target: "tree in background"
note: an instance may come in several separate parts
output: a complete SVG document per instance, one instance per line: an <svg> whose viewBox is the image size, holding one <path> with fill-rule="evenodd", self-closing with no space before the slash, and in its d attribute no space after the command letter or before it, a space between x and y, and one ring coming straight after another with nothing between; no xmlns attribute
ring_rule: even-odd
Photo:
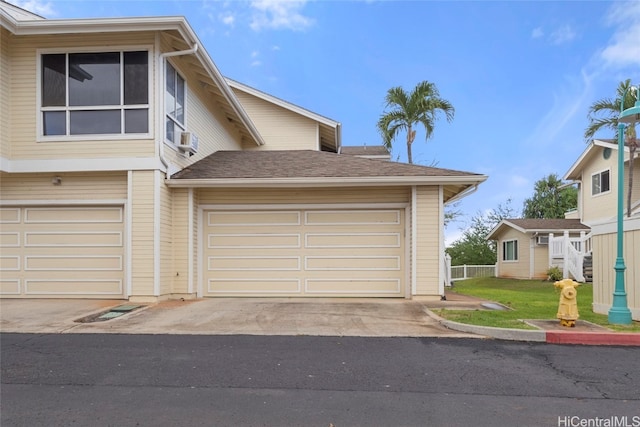
<svg viewBox="0 0 640 427"><path fill-rule="evenodd" d="M616 93L615 99L605 98L594 102L589 109L588 118L590 123L585 132L584 136L587 141L591 140L597 132L604 128L612 130L616 138L617 136L617 129L622 97L625 96L624 100L623 109L625 109L633 107L640 94L631 88L631 80L627 79L619 84ZM633 173L635 153L638 147L638 140L636 135L635 126L627 125L625 131L625 143L629 148L630 153L629 168L627 202L627 216L631 215L631 199L633 187Z"/></svg>
<svg viewBox="0 0 640 427"><path fill-rule="evenodd" d="M492 241L488 241L486 238L491 230L503 219L518 217L517 213L511 206L510 198L505 205L500 204L497 208L484 214L479 211L471 220L471 224L463 233L462 237L454 242L445 251L452 257L451 265L491 265L496 263L497 259L496 244Z"/></svg>
<svg viewBox="0 0 640 427"><path fill-rule="evenodd" d="M565 212L576 209L578 193L577 189L573 186L561 188L562 182L556 174L551 174L535 182L533 197L524 200L523 215L524 218L546 218L550 219L557 218L564 218Z"/></svg>
<svg viewBox="0 0 640 427"><path fill-rule="evenodd" d="M383 143L388 149L392 149L392 142L400 131L406 131L407 154L409 163L413 163L411 147L416 135L415 125L423 124L426 132L426 141L432 136L438 112L443 112L448 122L453 120L455 109L447 100L441 98L436 85L425 80L417 84L413 91L408 93L401 87L394 87L388 90L385 99L385 111L378 120L377 127L383 139Z"/></svg>

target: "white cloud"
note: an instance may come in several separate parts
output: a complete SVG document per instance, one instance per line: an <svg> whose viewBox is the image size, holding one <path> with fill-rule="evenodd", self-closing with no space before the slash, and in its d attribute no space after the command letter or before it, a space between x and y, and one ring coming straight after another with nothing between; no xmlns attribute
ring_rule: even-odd
<svg viewBox="0 0 640 427"><path fill-rule="evenodd" d="M254 12L250 26L255 31L259 31L263 29L288 29L296 31L304 30L313 24L313 20L305 16L301 13L306 3L306 0L253 0L250 5Z"/></svg>
<svg viewBox="0 0 640 427"><path fill-rule="evenodd" d="M568 43L575 39L576 33L574 29L570 25L566 24L553 31L549 36L549 39L552 43L557 45L562 44Z"/></svg>
<svg viewBox="0 0 640 427"><path fill-rule="evenodd" d="M226 14L220 16L220 21L225 25L233 27L235 22L235 17L234 15L230 13L226 13Z"/></svg>
<svg viewBox="0 0 640 427"><path fill-rule="evenodd" d="M611 26L616 27L614 33L609 43L602 51L600 55L605 64L614 67L640 66L640 2L620 2L614 4L609 11L607 18L607 23Z"/></svg>
<svg viewBox="0 0 640 427"><path fill-rule="evenodd" d="M540 38L544 36L544 32L542 28L540 27L538 27L534 29L531 34L531 38L535 39Z"/></svg>
<svg viewBox="0 0 640 427"><path fill-rule="evenodd" d="M257 67L262 65L262 62L258 60L256 60L250 63L251 67Z"/></svg>
<svg viewBox="0 0 640 427"><path fill-rule="evenodd" d="M55 16L56 14L51 3L52 2L40 0L9 0L8 2L13 4L21 8L44 17L51 16Z"/></svg>

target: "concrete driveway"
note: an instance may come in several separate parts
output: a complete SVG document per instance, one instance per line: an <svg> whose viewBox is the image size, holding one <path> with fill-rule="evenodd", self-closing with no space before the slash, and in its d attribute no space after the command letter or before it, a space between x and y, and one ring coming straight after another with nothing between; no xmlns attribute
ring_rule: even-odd
<svg viewBox="0 0 640 427"><path fill-rule="evenodd" d="M426 303L414 300L390 299L358 299L217 298L182 301L168 301L147 305L120 317L106 321L79 324L76 320L92 314L103 312L129 302L112 300L17 300L6 299L0 300L0 331L5 332L42 333L112 333L137 334L276 335L363 336L396 337L477 337L477 335L462 333L445 328L426 314Z"/></svg>

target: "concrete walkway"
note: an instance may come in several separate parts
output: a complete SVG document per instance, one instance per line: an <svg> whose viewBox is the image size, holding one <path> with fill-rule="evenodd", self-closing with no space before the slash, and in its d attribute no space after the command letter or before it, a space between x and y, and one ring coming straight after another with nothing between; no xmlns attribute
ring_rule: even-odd
<svg viewBox="0 0 640 427"><path fill-rule="evenodd" d="M0 300L0 331L5 332L42 333L111 333L134 334L197 334L220 335L242 334L255 335L289 335L407 337L478 337L477 334L464 333L447 328L429 316L424 302L398 299L355 299L216 298L181 301L168 301L144 306L120 317L111 320L89 323L78 323L77 320L122 305L128 305L127 301L109 300L14 300L6 299Z"/></svg>
<svg viewBox="0 0 640 427"><path fill-rule="evenodd" d="M597 325L578 320L575 328L560 328L554 320L531 320L526 322L538 330L494 328L452 322L437 315L439 309L461 309L480 310L487 309L486 305L495 306L492 302L447 291L445 301L416 298L412 300L396 299L363 299L341 298L302 299L288 298L218 298L181 301L176 300L144 305L120 317L108 320L83 323L79 320L107 312L117 307L130 304L124 300L24 299L0 299L0 331L7 333L91 333L158 334L241 335L312 335L321 336L490 338L508 340L544 342L561 344L626 345L640 346L640 333L617 333Z"/></svg>

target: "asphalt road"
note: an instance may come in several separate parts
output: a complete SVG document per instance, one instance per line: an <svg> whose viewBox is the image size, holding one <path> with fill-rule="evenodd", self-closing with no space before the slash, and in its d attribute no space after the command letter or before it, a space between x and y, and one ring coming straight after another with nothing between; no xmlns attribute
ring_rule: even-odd
<svg viewBox="0 0 640 427"><path fill-rule="evenodd" d="M79 334L1 334L0 338L1 392L1 426L331 426L552 426L615 425L640 427L640 347L563 346L473 339L241 336L214 336ZM580 424L603 418L619 424Z"/></svg>

